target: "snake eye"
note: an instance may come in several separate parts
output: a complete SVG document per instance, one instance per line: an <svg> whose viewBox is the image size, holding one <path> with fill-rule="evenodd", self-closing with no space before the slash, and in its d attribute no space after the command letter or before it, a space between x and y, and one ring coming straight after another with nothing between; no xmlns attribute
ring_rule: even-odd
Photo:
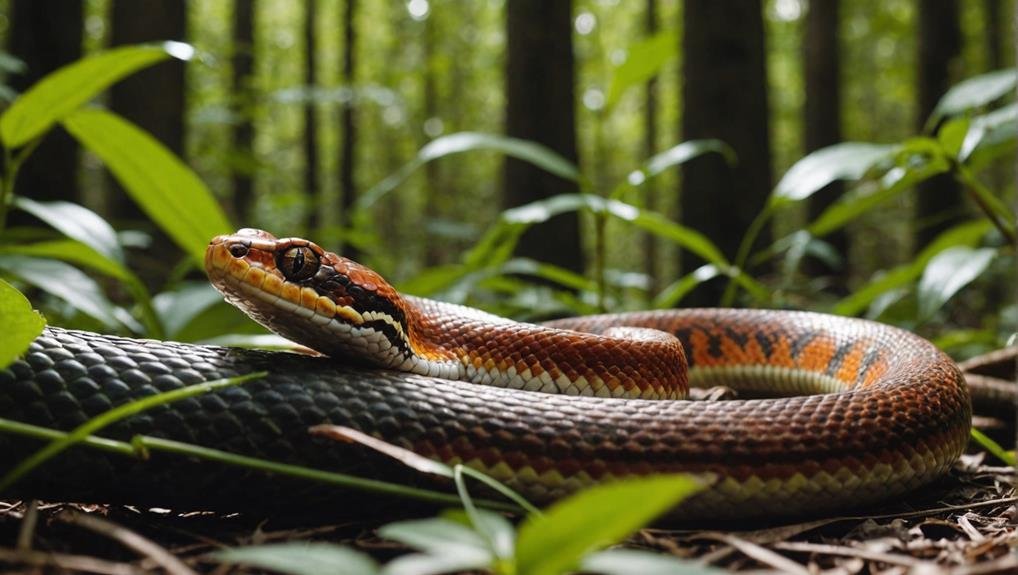
<svg viewBox="0 0 1018 575"><path fill-rule="evenodd" d="M239 258L243 257L247 255L249 250L248 247L240 243L234 243L229 246L228 250L234 257Z"/></svg>
<svg viewBox="0 0 1018 575"><path fill-rule="evenodd" d="M293 247L287 250L277 257L277 265L287 279L291 281L300 281L309 278L315 274L319 267L319 258L310 248L302 247Z"/></svg>

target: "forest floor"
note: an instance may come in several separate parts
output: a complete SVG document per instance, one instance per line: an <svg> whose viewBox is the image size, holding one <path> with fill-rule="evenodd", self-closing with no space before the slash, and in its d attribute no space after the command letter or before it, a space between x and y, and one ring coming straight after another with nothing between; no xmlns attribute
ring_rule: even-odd
<svg viewBox="0 0 1018 575"><path fill-rule="evenodd" d="M1015 468L989 465L982 455L965 455L949 477L906 499L867 515L833 518L748 530L713 529L707 530L644 528L628 540L626 547L656 550L698 563L740 572L821 573L870 573L963 574L1018 573L1018 501ZM237 514L177 513L120 506L11 502L0 505L0 568L3 572L136 574L141 573L249 573L248 568L220 565L209 554L227 547L288 541L325 541L347 545L365 552L384 562L409 550L378 538L375 528L398 517L374 517L369 521L287 522Z"/></svg>

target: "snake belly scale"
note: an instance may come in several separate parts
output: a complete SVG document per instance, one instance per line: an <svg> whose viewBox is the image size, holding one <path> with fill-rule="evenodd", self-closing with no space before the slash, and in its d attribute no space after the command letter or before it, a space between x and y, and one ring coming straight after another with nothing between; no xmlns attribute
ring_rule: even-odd
<svg viewBox="0 0 1018 575"><path fill-rule="evenodd" d="M350 448L324 445L307 437L307 424L330 422L352 427L433 459L475 467L510 485L535 502L547 502L590 484L632 475L681 471L710 474L715 480L706 491L679 506L676 516L719 518L804 516L863 506L910 491L945 473L967 444L971 415L970 397L957 366L930 343L906 331L868 321L803 312L720 309L700 309L627 313L561 320L541 326L517 323L467 308L400 295L375 273L301 239L279 239L255 229L213 239L205 263L211 279L230 301L282 335L344 361L135 340L53 330L38 340L24 360L0 375L0 382L39 382L47 365L77 354L104 361L103 382L91 377L100 393L110 381L122 382L137 358L157 360L167 354L194 358L181 383L269 367L269 377L243 386L265 391L250 409L260 414L229 432L233 442L246 433L265 433L265 417L280 403L317 406L315 421L271 421L271 428L288 442L292 462L342 469L363 469L365 465L331 455ZM696 386L727 385L748 396L783 396L726 401L684 401L687 383ZM214 429L199 432L193 439L224 443L223 433ZM203 494L176 491L177 500L201 507ZM186 425L197 416L167 406ZM258 454L255 441L239 449ZM374 366L367 370L348 366L352 362ZM0 394L0 416L7 409Z"/></svg>

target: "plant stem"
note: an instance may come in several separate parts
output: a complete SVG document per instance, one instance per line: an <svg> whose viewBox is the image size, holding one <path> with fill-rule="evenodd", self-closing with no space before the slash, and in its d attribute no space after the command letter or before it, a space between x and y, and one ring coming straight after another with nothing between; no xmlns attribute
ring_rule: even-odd
<svg viewBox="0 0 1018 575"><path fill-rule="evenodd" d="M742 273L745 265L749 258L752 247L764 226L771 217L775 204L768 202L763 209L751 223L740 243L731 269L727 270L730 279L727 284L720 303L721 307L730 307L733 303L738 290L738 283L735 279L735 274Z"/></svg>
<svg viewBox="0 0 1018 575"><path fill-rule="evenodd" d="M1008 221L990 202L995 199L991 191L984 186L963 165L956 165L953 171L957 180L965 187L969 195L1006 240L1013 246L1016 242L1016 235L1013 221Z"/></svg>
<svg viewBox="0 0 1018 575"><path fill-rule="evenodd" d="M310 480L355 490L396 496L428 502L458 505L461 501L457 495L343 474L287 464L245 456L196 445L143 435L134 436L130 443L90 435L80 440L80 445L107 452L143 460L149 451L169 453ZM66 432L0 418L0 432L8 433L52 441L67 440L70 434ZM506 511L519 511L517 506L506 503L479 499L474 502L485 508Z"/></svg>
<svg viewBox="0 0 1018 575"><path fill-rule="evenodd" d="M12 154L11 148L3 146L3 173L0 177L0 234L6 229L6 219L9 205L13 198L14 186L18 172L21 166L42 141L42 135L23 147L17 155Z"/></svg>

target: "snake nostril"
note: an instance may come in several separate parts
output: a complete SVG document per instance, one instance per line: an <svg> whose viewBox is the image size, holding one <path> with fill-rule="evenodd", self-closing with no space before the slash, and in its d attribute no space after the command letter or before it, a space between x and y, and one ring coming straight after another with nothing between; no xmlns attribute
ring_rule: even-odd
<svg viewBox="0 0 1018 575"><path fill-rule="evenodd" d="M234 257L239 258L243 257L247 255L249 250L247 246L239 243L234 243L228 247L230 252Z"/></svg>

